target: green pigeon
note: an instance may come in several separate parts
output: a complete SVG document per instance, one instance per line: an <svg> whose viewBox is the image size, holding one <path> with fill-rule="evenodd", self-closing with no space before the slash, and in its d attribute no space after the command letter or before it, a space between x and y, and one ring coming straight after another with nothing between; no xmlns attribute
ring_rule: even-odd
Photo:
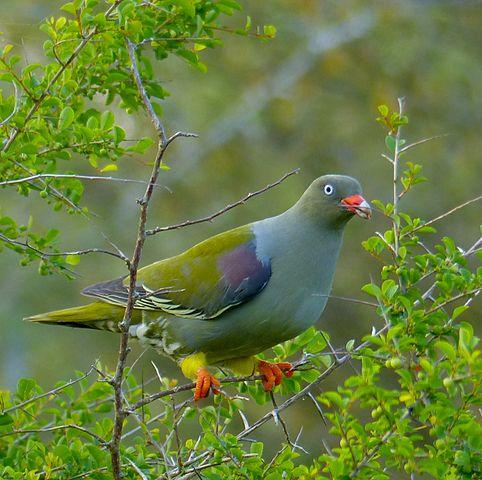
<svg viewBox="0 0 482 480"><path fill-rule="evenodd" d="M370 206L362 196L360 183L352 177L338 175L325 175L314 180L301 197L292 207L279 215L254 222L213 236L182 253L138 269L137 297L129 331L129 335L177 362L186 377L196 380L195 399L206 397L211 389L217 394L220 381L208 370L210 366L224 367L240 375L249 375L257 371L262 374L264 388L268 391L292 373L290 363L271 363L257 359L255 355L281 342L296 336L314 324L320 318L330 293L345 226L354 215L367 219L371 216ZM118 324L122 320L128 297L128 276L88 286L82 293L98 300L90 304L29 317L29 321L119 332Z"/></svg>

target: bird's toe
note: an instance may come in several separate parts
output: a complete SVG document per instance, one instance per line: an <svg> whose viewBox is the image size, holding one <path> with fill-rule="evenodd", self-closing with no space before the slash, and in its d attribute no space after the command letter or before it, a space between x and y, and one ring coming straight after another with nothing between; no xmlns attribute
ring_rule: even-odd
<svg viewBox="0 0 482 480"><path fill-rule="evenodd" d="M293 373L291 364L287 362L275 363L271 363L261 360L258 363L258 370L263 376L262 383L265 391L271 391L273 388L281 383L283 377L283 373L286 377L291 377Z"/></svg>
<svg viewBox="0 0 482 480"><path fill-rule="evenodd" d="M196 401L202 398L205 398L209 395L209 391L212 390L214 394L218 394L219 392L220 383L218 379L211 374L208 370L204 368L200 368L197 373L196 384L194 394L194 400Z"/></svg>

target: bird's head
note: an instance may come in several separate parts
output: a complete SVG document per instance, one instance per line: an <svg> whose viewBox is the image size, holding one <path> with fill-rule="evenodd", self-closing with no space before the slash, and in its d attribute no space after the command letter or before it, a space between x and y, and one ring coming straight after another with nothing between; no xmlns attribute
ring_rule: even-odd
<svg viewBox="0 0 482 480"><path fill-rule="evenodd" d="M371 209L369 203L362 197L362 189L358 181L352 177L341 175L325 175L315 179L302 196L298 204L306 214L313 220L334 225L342 225L355 215L365 219L370 219L371 215Z"/></svg>

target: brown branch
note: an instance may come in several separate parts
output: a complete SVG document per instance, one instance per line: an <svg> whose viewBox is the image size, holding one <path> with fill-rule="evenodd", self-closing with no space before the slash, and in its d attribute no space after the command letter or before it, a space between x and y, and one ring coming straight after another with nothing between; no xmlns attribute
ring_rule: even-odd
<svg viewBox="0 0 482 480"><path fill-rule="evenodd" d="M129 55L132 66L132 71L137 88L143 103L160 139L162 144L165 145L167 141L165 130L163 125L159 118L155 112L151 101L144 86L141 76L136 55L136 46L128 38L126 41Z"/></svg>
<svg viewBox="0 0 482 480"><path fill-rule="evenodd" d="M123 378L128 354L129 329L136 300L136 287L137 273L146 237L146 224L149 204L158 178L164 155L171 142L182 134L178 133L167 139L164 127L154 110L152 103L144 87L138 66L134 43L126 39L128 53L130 58L133 76L143 103L158 134L158 149L147 187L143 196L138 202L140 209L136 243L129 266L128 298L123 318L119 325L121 336L115 374L111 381L114 391L114 423L112 437L109 443L113 476L115 480L121 480L122 476L121 468L120 447L124 421L128 413L124 407L124 397L122 389Z"/></svg>
<svg viewBox="0 0 482 480"><path fill-rule="evenodd" d="M241 199L231 204L227 205L213 214L194 220L187 220L178 224L161 227L156 227L153 229L146 231L146 235L153 235L162 232L183 228L189 226L212 221L214 219L239 206L245 204L248 200L265 192L279 185L289 177L299 173L300 169L296 169L284 174L280 179L272 183L257 191L249 193Z"/></svg>

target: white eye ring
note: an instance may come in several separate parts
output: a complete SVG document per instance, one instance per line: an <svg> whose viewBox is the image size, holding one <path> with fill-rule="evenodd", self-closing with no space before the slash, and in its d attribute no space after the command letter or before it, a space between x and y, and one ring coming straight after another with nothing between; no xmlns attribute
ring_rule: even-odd
<svg viewBox="0 0 482 480"><path fill-rule="evenodd" d="M332 185L328 184L324 186L324 193L327 195L332 195L334 191L334 187Z"/></svg>

